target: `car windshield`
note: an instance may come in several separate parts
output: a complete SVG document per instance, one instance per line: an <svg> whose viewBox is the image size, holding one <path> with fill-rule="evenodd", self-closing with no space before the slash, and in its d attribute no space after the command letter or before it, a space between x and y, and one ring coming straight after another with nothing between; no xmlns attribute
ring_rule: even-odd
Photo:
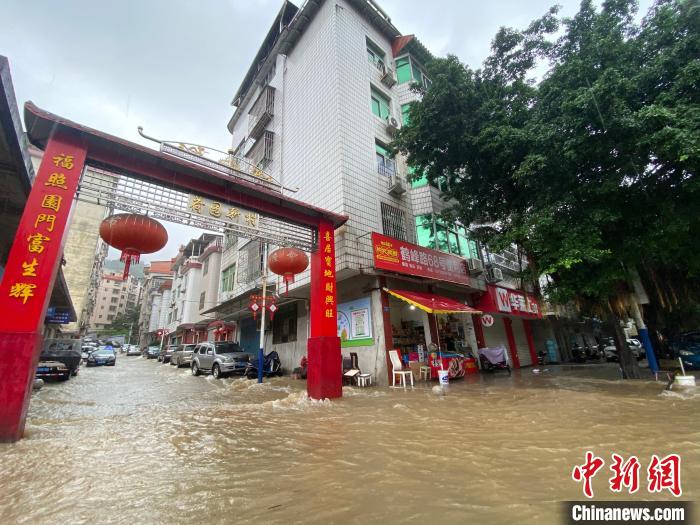
<svg viewBox="0 0 700 525"><path fill-rule="evenodd" d="M101 349L94 352L93 351L93 355L105 356L109 356L113 355L113 352L110 350L105 349Z"/></svg>
<svg viewBox="0 0 700 525"><path fill-rule="evenodd" d="M229 342L222 342L215 345L217 354L228 354L233 353L242 352L241 347L237 343Z"/></svg>

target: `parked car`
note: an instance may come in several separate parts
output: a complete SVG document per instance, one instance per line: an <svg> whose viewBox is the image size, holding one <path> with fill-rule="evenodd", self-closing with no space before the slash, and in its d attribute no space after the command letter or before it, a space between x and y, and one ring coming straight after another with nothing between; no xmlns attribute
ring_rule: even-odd
<svg viewBox="0 0 700 525"><path fill-rule="evenodd" d="M680 357L685 368L690 369L700 369L700 331L684 332L677 338L670 341L670 346L674 359Z"/></svg>
<svg viewBox="0 0 700 525"><path fill-rule="evenodd" d="M126 356L137 356L141 355L141 351L137 345L129 345L129 346L126 352Z"/></svg>
<svg viewBox="0 0 700 525"><path fill-rule="evenodd" d="M223 376L237 373L244 374L248 363L253 356L242 349L237 343L224 341L219 342L209 342L201 343L196 346L193 354L191 366L192 374L196 376L205 371L210 371L213 377L217 379Z"/></svg>
<svg viewBox="0 0 700 525"><path fill-rule="evenodd" d="M86 362L89 356L96 348L97 347L91 346L82 346L81 351L81 359Z"/></svg>
<svg viewBox="0 0 700 525"><path fill-rule="evenodd" d="M190 366L192 361L193 351L197 344L181 344L176 347L172 354L170 362L171 365L179 367L184 366Z"/></svg>
<svg viewBox="0 0 700 525"><path fill-rule="evenodd" d="M145 351L145 357L148 359L157 359L160 353L160 348L159 346L151 345L153 346L148 346Z"/></svg>
<svg viewBox="0 0 700 525"><path fill-rule="evenodd" d="M69 380L71 376L71 371L64 363L57 361L40 361L37 366L35 377L42 379L58 379L64 381Z"/></svg>
<svg viewBox="0 0 700 525"><path fill-rule="evenodd" d="M47 339L44 343L43 349L39 359L41 361L57 361L63 363L69 370L71 375L74 376L78 374L79 369L82 357L81 342L79 339Z"/></svg>
<svg viewBox="0 0 700 525"><path fill-rule="evenodd" d="M87 366L98 366L102 365L111 366L116 366L116 355L115 351L107 347L103 347L93 352L90 356L87 361Z"/></svg>
<svg viewBox="0 0 700 525"><path fill-rule="evenodd" d="M174 351L178 345L167 345L160 351L157 360L165 364L166 363L170 362L172 355Z"/></svg>
<svg viewBox="0 0 700 525"><path fill-rule="evenodd" d="M643 347L639 341L635 339L627 339L626 342L633 355L638 361L646 357L645 351ZM608 345L604 348L605 356L606 360L610 362L614 361L618 361L617 349L614 345L614 342L611 338Z"/></svg>

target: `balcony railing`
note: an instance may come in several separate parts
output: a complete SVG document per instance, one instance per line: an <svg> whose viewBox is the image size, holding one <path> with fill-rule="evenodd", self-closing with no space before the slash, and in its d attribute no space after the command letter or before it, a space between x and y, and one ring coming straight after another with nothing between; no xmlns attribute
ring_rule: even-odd
<svg viewBox="0 0 700 525"><path fill-rule="evenodd" d="M267 125L274 115L275 89L270 86L266 86L260 94L249 112L249 137L257 140L263 133Z"/></svg>

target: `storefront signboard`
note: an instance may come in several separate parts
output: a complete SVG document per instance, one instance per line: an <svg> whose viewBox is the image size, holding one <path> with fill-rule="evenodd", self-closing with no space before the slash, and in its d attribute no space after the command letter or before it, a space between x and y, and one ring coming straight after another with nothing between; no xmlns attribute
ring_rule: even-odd
<svg viewBox="0 0 700 525"><path fill-rule="evenodd" d="M371 305L370 297L359 299L339 304L337 321L338 327L338 337L340 337L342 347L365 346L374 345L374 340L372 334Z"/></svg>
<svg viewBox="0 0 700 525"><path fill-rule="evenodd" d="M373 253L375 268L411 275L461 284L474 287L476 283L469 275L465 260L460 257L419 246L373 232L372 235Z"/></svg>
<svg viewBox="0 0 700 525"><path fill-rule="evenodd" d="M519 317L531 319L538 319L542 318L541 312L538 302L532 295L519 291L492 285L488 285L486 293L482 295L476 307L486 313L499 313Z"/></svg>

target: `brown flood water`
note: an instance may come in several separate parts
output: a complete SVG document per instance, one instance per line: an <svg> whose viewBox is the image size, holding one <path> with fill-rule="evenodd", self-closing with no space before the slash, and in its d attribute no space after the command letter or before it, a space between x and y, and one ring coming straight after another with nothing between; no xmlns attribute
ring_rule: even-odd
<svg viewBox="0 0 700 525"><path fill-rule="evenodd" d="M571 471L589 449L606 458L606 468L593 480L597 499L616 499L606 488L611 451L640 457L643 477L651 454L679 453L682 457L683 501L700 497L700 395L662 394L662 384L648 381L629 384L616 380L614 367L533 374L529 369L510 377L500 374L452 384L446 396L436 395L429 386L410 390L346 388L343 400L319 403L306 400L303 382L281 377L261 385L242 379L194 378L187 370L120 355L115 368L82 369L79 376L64 384L48 384L32 398L26 439L14 445L0 445L0 524L197 523L327 523L538 524L559 523L559 501L582 499L581 487L571 480ZM644 478L636 499L649 498ZM667 493L653 499L672 499Z"/></svg>

